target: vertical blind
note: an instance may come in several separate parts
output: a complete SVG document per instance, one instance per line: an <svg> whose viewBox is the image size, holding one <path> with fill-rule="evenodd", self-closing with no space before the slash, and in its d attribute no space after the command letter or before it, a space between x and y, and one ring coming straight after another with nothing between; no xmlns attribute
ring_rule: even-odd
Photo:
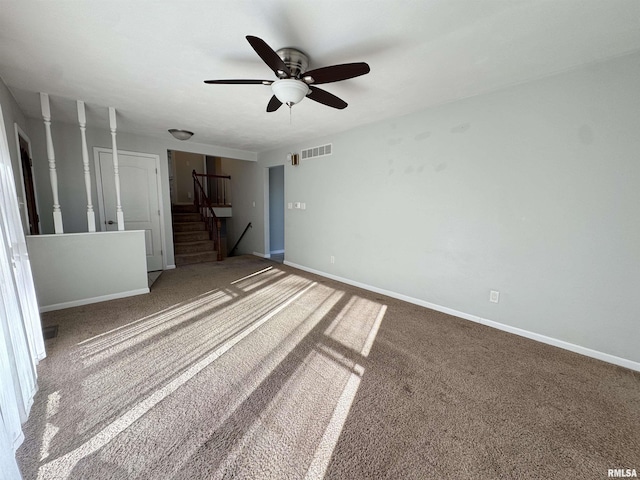
<svg viewBox="0 0 640 480"><path fill-rule="evenodd" d="M23 440L21 425L26 420L37 389L37 380L36 366L39 360L45 357L45 352L39 313L24 233L21 224L15 184L3 114L0 104L0 471L7 475L9 479L19 479L20 475L15 459L15 451Z"/></svg>

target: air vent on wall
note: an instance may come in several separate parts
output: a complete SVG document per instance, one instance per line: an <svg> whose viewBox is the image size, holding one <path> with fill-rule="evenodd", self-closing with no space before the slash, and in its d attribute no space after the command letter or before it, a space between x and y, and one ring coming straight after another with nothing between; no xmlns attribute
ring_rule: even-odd
<svg viewBox="0 0 640 480"><path fill-rule="evenodd" d="M331 155L332 153L332 144L326 144L326 145L305 149L301 151L301 159L305 159L318 157L322 156Z"/></svg>

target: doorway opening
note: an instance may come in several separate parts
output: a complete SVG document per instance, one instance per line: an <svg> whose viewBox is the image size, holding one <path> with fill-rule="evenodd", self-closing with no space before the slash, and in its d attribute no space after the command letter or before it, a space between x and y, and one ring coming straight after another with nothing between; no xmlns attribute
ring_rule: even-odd
<svg viewBox="0 0 640 480"><path fill-rule="evenodd" d="M17 124L15 124L16 138L20 161L19 165L22 182L22 204L21 213L25 227L25 234L36 235L40 235L40 221L37 206L37 199L35 187L35 180L33 172L33 166L30 140Z"/></svg>
<svg viewBox="0 0 640 480"><path fill-rule="evenodd" d="M270 258L275 261L280 263L284 262L285 246L284 209L284 165L269 168L269 250Z"/></svg>

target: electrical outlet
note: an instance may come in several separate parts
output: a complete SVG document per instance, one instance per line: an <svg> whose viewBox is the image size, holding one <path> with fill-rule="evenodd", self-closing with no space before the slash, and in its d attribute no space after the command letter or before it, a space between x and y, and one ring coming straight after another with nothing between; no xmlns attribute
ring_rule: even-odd
<svg viewBox="0 0 640 480"><path fill-rule="evenodd" d="M331 264L335 264L335 258L334 256L330 256L330 262Z"/></svg>
<svg viewBox="0 0 640 480"><path fill-rule="evenodd" d="M288 209L292 209L293 208L293 204L292 202L288 202Z"/></svg>
<svg viewBox="0 0 640 480"><path fill-rule="evenodd" d="M499 301L499 291L497 291L491 290L490 293L489 301L493 303L498 303Z"/></svg>
<svg viewBox="0 0 640 480"><path fill-rule="evenodd" d="M301 207L301 203L299 202L295 202L294 204L294 208L296 209L300 209Z"/></svg>

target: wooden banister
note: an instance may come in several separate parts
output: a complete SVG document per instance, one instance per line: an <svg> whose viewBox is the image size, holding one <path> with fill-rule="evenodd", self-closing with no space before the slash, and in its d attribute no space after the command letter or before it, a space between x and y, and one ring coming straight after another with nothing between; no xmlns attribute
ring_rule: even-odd
<svg viewBox="0 0 640 480"><path fill-rule="evenodd" d="M230 257L234 255L237 248L241 241L244 237L249 228L252 228L252 225L250 221L245 228L243 232L231 250L228 255Z"/></svg>
<svg viewBox="0 0 640 480"><path fill-rule="evenodd" d="M221 222L215 213L211 202L206 194L202 185L198 179L198 176L204 176L201 174L197 174L195 170L192 170L192 175L194 186L194 203L198 211L202 216L205 222L211 240L214 240L214 246L217 252L217 259L218 261L222 260L221 243Z"/></svg>
<svg viewBox="0 0 640 480"><path fill-rule="evenodd" d="M211 201L212 205L221 206L231 206L231 186L230 182L231 176L227 175L205 174L194 173L195 177L200 179L201 183L201 186L205 187L205 191Z"/></svg>
<svg viewBox="0 0 640 480"><path fill-rule="evenodd" d="M193 174L198 177L205 177L218 178L222 178L231 179L231 177L230 175L226 175L208 174L203 174L195 173L195 169Z"/></svg>

